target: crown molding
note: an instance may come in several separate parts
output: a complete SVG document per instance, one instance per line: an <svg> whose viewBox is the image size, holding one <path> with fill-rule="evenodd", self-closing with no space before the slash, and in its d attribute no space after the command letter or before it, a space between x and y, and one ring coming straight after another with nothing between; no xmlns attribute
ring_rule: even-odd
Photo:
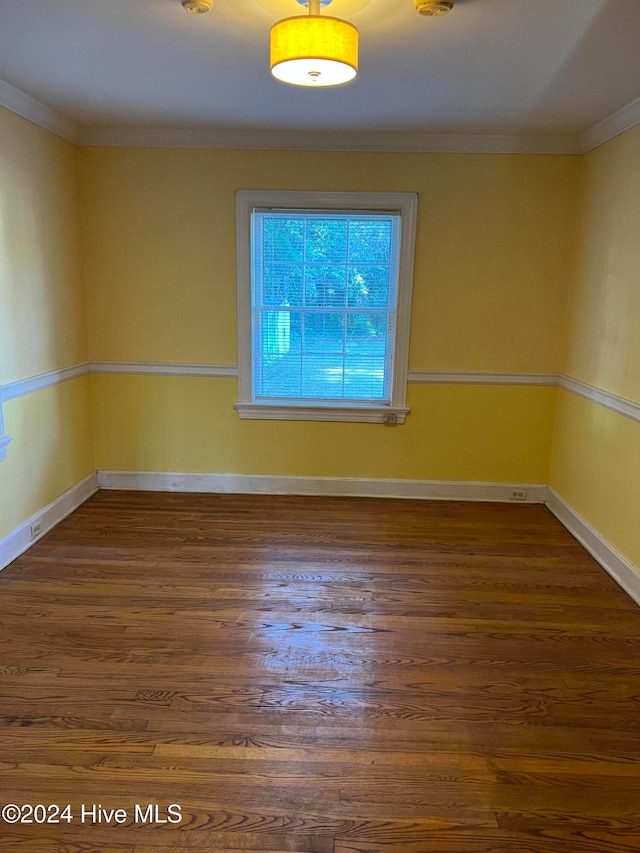
<svg viewBox="0 0 640 853"><path fill-rule="evenodd" d="M362 132L330 132L239 130L193 130L137 128L86 128L80 130L79 145L97 147L125 147L288 150L417 153L548 154L580 154L579 139L574 135L498 135Z"/></svg>
<svg viewBox="0 0 640 853"><path fill-rule="evenodd" d="M588 152L640 123L640 97L580 134L532 134L514 135L377 132L232 130L84 127L0 78L0 106L75 144L92 147L123 147L290 150L417 153L550 154L576 155Z"/></svg>
<svg viewBox="0 0 640 853"><path fill-rule="evenodd" d="M77 143L79 136L79 127L75 122L46 105L4 81L0 79L0 106L1 106L43 128L73 143Z"/></svg>
<svg viewBox="0 0 640 853"><path fill-rule="evenodd" d="M580 145L582 153L587 153L606 142L620 135L640 123L640 97L639 97L616 112L607 117L580 135Z"/></svg>

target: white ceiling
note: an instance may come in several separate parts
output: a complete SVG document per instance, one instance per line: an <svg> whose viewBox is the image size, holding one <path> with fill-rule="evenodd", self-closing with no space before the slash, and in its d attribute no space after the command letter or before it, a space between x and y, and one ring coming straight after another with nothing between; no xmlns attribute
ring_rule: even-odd
<svg viewBox="0 0 640 853"><path fill-rule="evenodd" d="M0 78L86 127L184 128L214 130L396 132L467 134L579 134L640 96L640 0L457 0L454 10L445 18L431 19L416 14L412 0L334 0L328 13L351 20L360 29L360 74L355 82L339 88L310 91L277 83L268 71L270 26L281 18L304 12L295 0L215 0L213 11L205 15L188 15L177 0L0 0Z"/></svg>

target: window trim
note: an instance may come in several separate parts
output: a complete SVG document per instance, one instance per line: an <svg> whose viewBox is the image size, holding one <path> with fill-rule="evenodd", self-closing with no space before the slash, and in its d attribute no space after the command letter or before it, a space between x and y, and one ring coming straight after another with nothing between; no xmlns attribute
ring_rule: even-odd
<svg viewBox="0 0 640 853"><path fill-rule="evenodd" d="M238 400L234 407L242 419L336 421L402 424L410 410L406 404L410 326L415 254L418 197L416 193L368 192L338 192L237 190L236 197L238 343ZM252 271L251 218L253 209L282 209L317 211L335 210L343 212L399 213L401 217L394 359L391 404L352 403L297 403L255 402L252 391Z"/></svg>

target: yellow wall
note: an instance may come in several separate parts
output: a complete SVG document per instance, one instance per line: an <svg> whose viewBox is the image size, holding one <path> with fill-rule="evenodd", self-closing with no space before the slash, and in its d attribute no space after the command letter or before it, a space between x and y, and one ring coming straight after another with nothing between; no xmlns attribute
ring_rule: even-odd
<svg viewBox="0 0 640 853"><path fill-rule="evenodd" d="M236 358L235 190L240 189L288 189L419 192L420 199L410 365L415 369L523 372L556 372L559 366L563 309L572 256L568 248L572 240L579 161L576 157L513 155L449 155L89 148L80 150L83 240L86 275L91 358L99 360L156 361L235 364Z"/></svg>
<svg viewBox="0 0 640 853"><path fill-rule="evenodd" d="M6 459L0 463L0 538L8 533L94 470L92 427L90 413L89 376L69 380L8 402L4 404L5 428L15 438L9 446Z"/></svg>
<svg viewBox="0 0 640 853"><path fill-rule="evenodd" d="M640 125L597 149L584 158L580 224L575 276L569 300L564 372L570 376L640 404ZM640 567L640 527L637 522L640 505L640 423L563 390L559 395L550 471L550 483L565 500L636 565Z"/></svg>
<svg viewBox="0 0 640 853"><path fill-rule="evenodd" d="M236 380L153 376L101 375L92 377L98 465L105 470L231 473L546 483L555 397L554 388L492 387L449 385L409 385L409 404L413 410L405 425L392 428L376 424L239 420L232 406L237 397Z"/></svg>
<svg viewBox="0 0 640 853"><path fill-rule="evenodd" d="M560 390L558 397L550 482L554 489L608 541L640 569L640 534L638 524L640 505L640 424L628 418L570 392Z"/></svg>
<svg viewBox="0 0 640 853"><path fill-rule="evenodd" d="M88 148L80 152L82 227L91 358L97 360L235 364L237 359L236 314L235 190L252 188L419 192L420 202L410 357L412 369L556 373L559 365L566 288L570 269L579 165L576 158L553 156L440 155ZM241 422L232 408L237 392L235 381L115 377L94 379L97 468L101 469L175 471L547 482L553 390L463 386L410 388L411 415L405 426L390 430L378 425Z"/></svg>
<svg viewBox="0 0 640 853"><path fill-rule="evenodd" d="M70 143L0 107L0 306L0 383L4 384L86 360L87 356L86 328L78 226L77 181L77 149Z"/></svg>
<svg viewBox="0 0 640 853"><path fill-rule="evenodd" d="M0 338L0 383L4 384L87 360L85 310L79 246L77 188L77 150L73 145L11 113L0 108ZM8 448L7 458L0 463L0 538L74 484L94 468L89 417L88 383L86 377L4 403L5 430L15 438Z"/></svg>
<svg viewBox="0 0 640 853"><path fill-rule="evenodd" d="M583 159L583 179L581 189L579 247L573 288L570 296L564 373L634 402L640 402L640 125L594 150Z"/></svg>

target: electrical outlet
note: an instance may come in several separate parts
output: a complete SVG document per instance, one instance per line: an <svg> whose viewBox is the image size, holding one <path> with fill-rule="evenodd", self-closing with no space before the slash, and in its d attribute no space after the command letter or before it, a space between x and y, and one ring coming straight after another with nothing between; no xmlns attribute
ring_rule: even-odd
<svg viewBox="0 0 640 853"><path fill-rule="evenodd" d="M30 529L31 535L31 539L34 539L40 535L41 531L41 519L32 524Z"/></svg>
<svg viewBox="0 0 640 853"><path fill-rule="evenodd" d="M511 489L510 499L514 501L525 501L527 498L527 489Z"/></svg>

